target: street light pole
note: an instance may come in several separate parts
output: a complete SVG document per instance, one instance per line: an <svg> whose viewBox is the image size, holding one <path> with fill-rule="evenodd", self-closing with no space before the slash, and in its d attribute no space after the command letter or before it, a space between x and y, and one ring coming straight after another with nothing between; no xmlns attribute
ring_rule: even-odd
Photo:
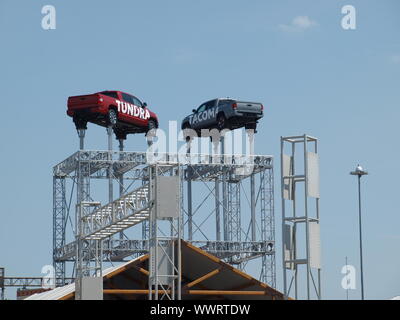
<svg viewBox="0 0 400 320"><path fill-rule="evenodd" d="M358 165L355 171L350 172L351 175L355 175L358 176L358 188L359 208L359 232L360 252L360 261L361 281L361 299L364 300L364 288L363 269L363 260L362 239L362 228L361 207L361 183L360 183L362 175L368 175L368 172L364 170L363 169L360 165Z"/></svg>

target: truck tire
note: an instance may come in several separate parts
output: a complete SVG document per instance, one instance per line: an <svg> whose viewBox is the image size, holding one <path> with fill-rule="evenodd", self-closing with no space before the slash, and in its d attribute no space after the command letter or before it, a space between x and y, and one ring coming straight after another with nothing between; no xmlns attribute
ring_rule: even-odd
<svg viewBox="0 0 400 320"><path fill-rule="evenodd" d="M191 129L191 128L190 124L186 122L186 123L183 124L182 128L183 132L183 136L186 142L190 141L191 139L190 133L188 132L189 130L187 129Z"/></svg>
<svg viewBox="0 0 400 320"><path fill-rule="evenodd" d="M148 123L148 128L146 134L147 137L150 133L150 135L154 136L154 131L152 134L151 131L152 130L157 128L156 122L153 120L149 120Z"/></svg>
<svg viewBox="0 0 400 320"><path fill-rule="evenodd" d="M230 129L228 121L222 113L217 116L217 129L221 131L222 130L226 128Z"/></svg>
<svg viewBox="0 0 400 320"><path fill-rule="evenodd" d="M107 125L109 125L113 127L115 127L117 123L118 119L118 115L116 110L114 109L109 109L107 116Z"/></svg>

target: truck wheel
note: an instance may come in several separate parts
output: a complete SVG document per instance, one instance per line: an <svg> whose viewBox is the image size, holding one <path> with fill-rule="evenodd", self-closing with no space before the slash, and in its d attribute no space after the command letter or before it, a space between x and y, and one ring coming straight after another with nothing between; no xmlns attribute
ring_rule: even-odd
<svg viewBox="0 0 400 320"><path fill-rule="evenodd" d="M219 114L221 115L218 115L217 120L217 128L218 130L222 130L226 128L229 128L229 125L227 120L223 114Z"/></svg>
<svg viewBox="0 0 400 320"><path fill-rule="evenodd" d="M114 109L109 109L107 116L107 124L113 126L111 127L115 127L117 123L118 119L117 111Z"/></svg>
<svg viewBox="0 0 400 320"><path fill-rule="evenodd" d="M148 128L146 134L146 136L153 134L154 137L154 132L152 133L149 132L153 129L156 129L157 128L156 124L154 120L149 120L148 123Z"/></svg>
<svg viewBox="0 0 400 320"><path fill-rule="evenodd" d="M186 142L190 141L191 140L191 136L189 130L187 129L191 129L190 125L189 123L185 123L183 126L182 131L183 129L183 135Z"/></svg>

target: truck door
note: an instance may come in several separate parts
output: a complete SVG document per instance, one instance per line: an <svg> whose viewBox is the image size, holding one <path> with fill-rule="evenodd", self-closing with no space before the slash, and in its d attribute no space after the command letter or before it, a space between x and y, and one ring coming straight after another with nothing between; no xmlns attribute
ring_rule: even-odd
<svg viewBox="0 0 400 320"><path fill-rule="evenodd" d="M218 100L215 99L206 103L206 110L205 110L203 115L202 116L203 120L202 125L203 127L209 129L216 123L217 109L217 104Z"/></svg>
<svg viewBox="0 0 400 320"><path fill-rule="evenodd" d="M132 95L133 104L139 108L139 120L143 126L146 126L148 121L149 120L145 118L146 112L144 111L146 111L141 101L137 98L133 96Z"/></svg>
<svg viewBox="0 0 400 320"><path fill-rule="evenodd" d="M201 128L202 123L199 120L199 115L201 115L204 110L205 112L206 106L205 102L204 104L203 104L197 108L195 113L193 113L192 121L191 122L191 126L193 129L197 129Z"/></svg>

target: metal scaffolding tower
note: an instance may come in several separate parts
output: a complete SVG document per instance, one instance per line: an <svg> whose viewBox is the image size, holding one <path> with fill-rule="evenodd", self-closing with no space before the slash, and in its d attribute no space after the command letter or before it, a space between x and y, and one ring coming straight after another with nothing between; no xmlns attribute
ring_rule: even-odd
<svg viewBox="0 0 400 320"><path fill-rule="evenodd" d="M150 197L153 201L150 211L149 223L150 227L149 246L150 257L149 262L149 299L152 300L166 299L171 300L181 300L181 244L180 239L182 238L181 231L181 194L182 190L181 185L181 179L182 173L180 165L162 165L156 164L150 167Z"/></svg>
<svg viewBox="0 0 400 320"><path fill-rule="evenodd" d="M321 274L319 208L319 172L318 139L307 135L299 136L281 137L281 186L282 208L282 234L283 244L282 248L283 266L284 293L286 297L290 296L292 287L294 286L294 298L299 299L299 288L304 287L300 284L305 283L305 295L307 299L321 299ZM300 279L301 269L305 265L305 278ZM285 153L286 145L289 150L288 154ZM312 287L315 294L312 296Z"/></svg>
<svg viewBox="0 0 400 320"><path fill-rule="evenodd" d="M76 262L75 271L77 277L101 275L102 263L124 261L128 257L137 257L154 249L149 283L153 288L151 299L172 297L176 299L179 295L176 277L179 271L177 259L179 255L177 245L164 247L165 243L173 243L172 239L182 238L232 264L244 270L250 261L261 262L259 279L276 288L275 263L275 240L273 184L273 156L234 154L157 154L157 161L149 161L147 152L108 151L93 151L81 149L54 167L53 228L53 257L57 280L66 276L66 262ZM180 214L172 219L159 219L152 205L156 205L151 185L157 185L158 177L179 177ZM118 181L120 188L119 199L110 199L110 189L107 197L99 198L101 180L107 180L109 186ZM156 267L159 252L174 254L172 268L168 267L168 274L161 274ZM75 220L70 218L71 205L74 193L77 198ZM136 234L132 237L123 230L129 229ZM123 232L125 237L112 237ZM60 280L56 285L63 285ZM80 147L85 146L81 140Z"/></svg>
<svg viewBox="0 0 400 320"><path fill-rule="evenodd" d="M53 178L53 254L55 253L57 248L61 248L65 246L66 242L65 243L66 218L67 206L66 202L65 177L55 175ZM65 281L64 282L66 271L65 261L58 260L53 257L54 264L55 274L57 281L56 285L60 286L64 285Z"/></svg>

